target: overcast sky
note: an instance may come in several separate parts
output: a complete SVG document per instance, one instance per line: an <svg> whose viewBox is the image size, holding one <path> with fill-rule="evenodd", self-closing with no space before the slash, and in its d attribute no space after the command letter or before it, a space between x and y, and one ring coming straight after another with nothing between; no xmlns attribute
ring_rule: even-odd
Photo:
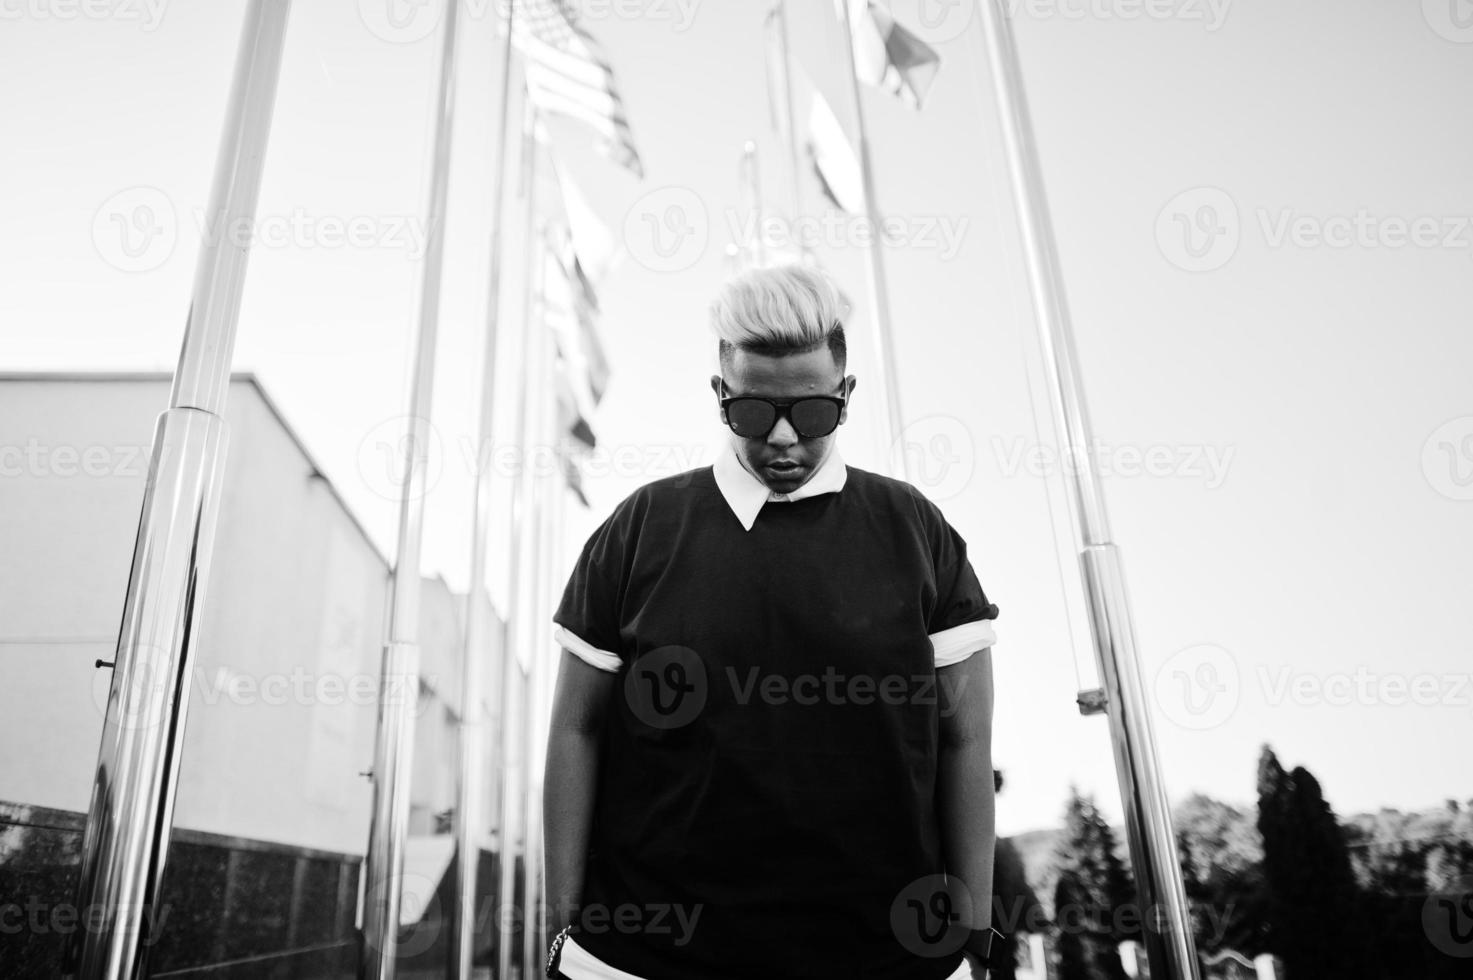
<svg viewBox="0 0 1473 980"><path fill-rule="evenodd" d="M1117 541L1121 545L1168 786L1251 804L1259 745L1315 771L1337 811L1430 805L1468 793L1473 556L1473 335L1466 322L1473 294L1473 140L1465 105L1473 84L1473 18L1459 0L1388 4L1372 0L1041 0L1016 4L1017 30ZM1056 823L1070 782L1119 811L1105 718L1078 716L1073 699L1094 671L1003 160L968 3L894 0L893 14L940 50L944 65L921 113L872 88L864 93L881 207L899 233L886 250L901 405L919 465L913 477L963 534L998 620L996 762L1009 776L998 814L1003 833ZM0 0L0 124L0 369L172 369L177 355L244 2ZM293 11L236 351L236 368L253 370L386 552L393 552L395 507L379 449L404 411L423 234L439 2L311 0ZM791 184L786 151L767 121L761 4L738 0L579 2L615 65L647 175L637 182L560 128L558 152L629 252L601 286L614 381L595 421L603 447L588 483L594 507L568 515L565 561L616 503L644 481L710 462L723 437L706 382L715 354L704 311L727 268L723 250L746 221L737 176L742 142L756 140L765 203L786 216ZM475 0L464 17L435 423L443 451L428 506L424 568L462 586L467 575L473 405L483 331L498 50L489 0ZM861 230L835 218L813 225L822 258L860 307L850 325L856 408L838 443L851 464L877 469L878 412ZM811 2L793 17L795 53L847 123L854 115L829 3ZM511 207L507 309L521 297L520 218ZM510 342L497 380L509 406L521 373ZM501 412L497 440L511 439L510 409Z"/></svg>

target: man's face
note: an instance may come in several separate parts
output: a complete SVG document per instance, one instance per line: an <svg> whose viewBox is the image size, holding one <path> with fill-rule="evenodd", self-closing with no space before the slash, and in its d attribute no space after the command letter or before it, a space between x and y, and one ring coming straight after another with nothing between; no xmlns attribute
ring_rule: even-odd
<svg viewBox="0 0 1473 980"><path fill-rule="evenodd" d="M853 390L857 380L852 376L844 378L827 346L816 350L777 357L735 349L725 372L726 396L750 395L778 400L821 395L844 397ZM790 493L808 481L827 457L838 430L824 437L802 438L797 434L788 418L781 416L765 438L746 438L730 433L738 457L749 471L773 491ZM722 375L712 375L711 385L718 398L722 397ZM840 417L840 424L847 418L847 405Z"/></svg>

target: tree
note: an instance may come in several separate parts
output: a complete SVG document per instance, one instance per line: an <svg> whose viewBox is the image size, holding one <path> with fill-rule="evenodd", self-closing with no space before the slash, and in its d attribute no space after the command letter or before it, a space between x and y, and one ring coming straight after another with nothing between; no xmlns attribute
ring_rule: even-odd
<svg viewBox="0 0 1473 980"><path fill-rule="evenodd" d="M1134 907L1135 889L1129 873L1119 854L1114 834L1091 797L1083 797L1071 786L1063 833L1056 845L1053 862L1060 878L1055 890L1054 920L1060 931L1060 950L1073 949L1076 939L1084 961L1085 976L1099 980L1116 980L1125 976L1117 951L1119 941L1138 937L1142 913Z"/></svg>
<svg viewBox="0 0 1473 980"><path fill-rule="evenodd" d="M1268 895L1268 948L1283 960L1289 980L1329 977L1348 980L1369 976L1363 931L1359 927L1360 896L1352 869L1346 839L1315 778L1301 766L1286 774L1267 744L1261 754L1258 772L1259 813L1258 826L1263 841L1263 866Z"/></svg>
<svg viewBox="0 0 1473 980"><path fill-rule="evenodd" d="M1263 847L1253 815L1242 809L1196 793L1179 804L1174 813L1185 888L1190 907L1198 949L1207 954L1227 947L1251 957L1267 949L1264 927L1267 897L1262 868Z"/></svg>

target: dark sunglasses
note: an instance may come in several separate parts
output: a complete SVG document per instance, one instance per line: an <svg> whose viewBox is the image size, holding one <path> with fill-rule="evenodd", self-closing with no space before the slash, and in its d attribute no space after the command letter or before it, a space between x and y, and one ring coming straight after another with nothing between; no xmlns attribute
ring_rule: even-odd
<svg viewBox="0 0 1473 980"><path fill-rule="evenodd" d="M807 396L795 399L771 399L754 396L726 396L719 398L723 421L738 435L744 438L765 438L775 426L779 418L786 417L799 437L807 439L828 436L838 427L842 412L847 403L847 396ZM721 383L722 393L726 391L724 379Z"/></svg>

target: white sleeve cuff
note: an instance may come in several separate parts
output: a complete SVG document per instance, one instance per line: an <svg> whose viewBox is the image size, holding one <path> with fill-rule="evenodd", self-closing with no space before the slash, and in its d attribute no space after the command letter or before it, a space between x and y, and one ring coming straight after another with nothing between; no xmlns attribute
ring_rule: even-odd
<svg viewBox="0 0 1473 980"><path fill-rule="evenodd" d="M974 653L994 645L997 639L991 620L980 620L947 629L930 635L933 647L935 666L939 668L962 662Z"/></svg>
<svg viewBox="0 0 1473 980"><path fill-rule="evenodd" d="M592 646L575 634L558 624L554 624L553 640L563 648L568 650L580 659L594 667L607 672L617 672L621 664L620 658L616 654L601 650Z"/></svg>

